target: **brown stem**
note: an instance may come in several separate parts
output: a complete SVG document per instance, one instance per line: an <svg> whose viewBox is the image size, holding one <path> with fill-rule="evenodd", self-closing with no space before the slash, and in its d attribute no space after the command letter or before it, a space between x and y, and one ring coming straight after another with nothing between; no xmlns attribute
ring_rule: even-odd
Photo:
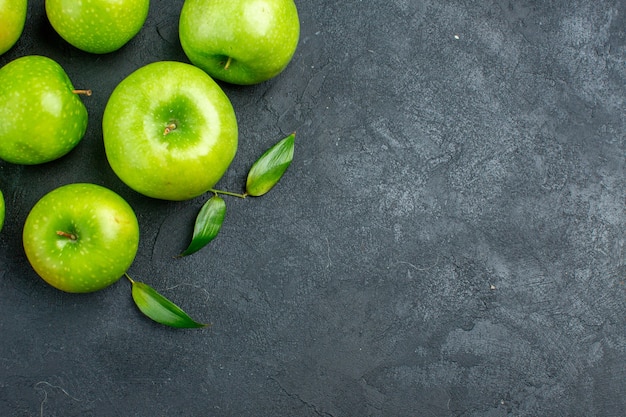
<svg viewBox="0 0 626 417"><path fill-rule="evenodd" d="M66 232L64 231L57 231L56 234L60 236L65 237L73 241L75 241L77 240L77 236L75 234Z"/></svg>
<svg viewBox="0 0 626 417"><path fill-rule="evenodd" d="M91 96L92 94L92 90L86 89L75 89L71 92L75 94L82 95Z"/></svg>
<svg viewBox="0 0 626 417"><path fill-rule="evenodd" d="M171 123L165 127L163 134L164 136L168 134L177 128L177 126L175 123Z"/></svg>
<svg viewBox="0 0 626 417"><path fill-rule="evenodd" d="M232 57L229 56L224 66L224 69L227 70L228 70L232 61Z"/></svg>

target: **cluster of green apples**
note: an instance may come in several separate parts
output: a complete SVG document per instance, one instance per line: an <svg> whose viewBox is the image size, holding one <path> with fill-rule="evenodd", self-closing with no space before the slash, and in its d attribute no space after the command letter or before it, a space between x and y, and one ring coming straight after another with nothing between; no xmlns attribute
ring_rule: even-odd
<svg viewBox="0 0 626 417"><path fill-rule="evenodd" d="M299 17L293 0L185 0L180 14L179 31L181 45L190 62L159 61L138 68L121 82L110 95L102 119L102 131L106 157L115 174L133 190L152 198L171 200L187 200L208 192L224 174L234 158L238 143L237 118L230 100L215 79L239 85L257 84L277 76L291 61L299 39ZM117 194L102 186L82 183L64 185L43 196L30 211L23 229L23 244L28 259L36 272L52 286L68 292L91 292L105 288L120 279L135 259L139 240L139 226L133 209ZM0 68L0 159L16 164L42 164L63 157L79 143L86 132L88 116L82 97L92 91L75 89L66 72L56 61L44 56L29 55L17 58ZM139 33L148 16L150 0L45 0L45 11L54 30L72 46L93 54L114 53ZM4 53L16 43L22 33L27 13L26 0L0 0L0 53ZM5 203L0 191L0 230L4 221Z"/></svg>

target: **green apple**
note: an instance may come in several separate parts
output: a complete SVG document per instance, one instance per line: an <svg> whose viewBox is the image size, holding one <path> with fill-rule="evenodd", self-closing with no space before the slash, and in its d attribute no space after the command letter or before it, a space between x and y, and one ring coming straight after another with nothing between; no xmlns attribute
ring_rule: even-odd
<svg viewBox="0 0 626 417"><path fill-rule="evenodd" d="M218 84L203 71L192 65L180 62L163 61L152 63L138 69L123 80L113 91L105 108L102 125L106 156L113 170L121 180L134 190L149 197L168 200L184 200L196 197L210 190L224 174L236 154L238 136L236 115L230 101Z"/></svg>
<svg viewBox="0 0 626 417"><path fill-rule="evenodd" d="M27 11L27 0L0 0L0 29L0 54L2 54L9 50L17 41L20 37L24 27Z"/></svg>
<svg viewBox="0 0 626 417"><path fill-rule="evenodd" d="M214 78L235 84L246 85L256 84L274 77L284 70L292 58L298 44L300 28L297 10L293 0L184 0L179 22L179 36L183 50L191 62L205 71Z"/></svg>
<svg viewBox="0 0 626 417"><path fill-rule="evenodd" d="M102 54L116 51L138 34L144 24L149 10L149 0L45 0L45 7L48 19L58 34L69 43L77 48L91 53Z"/></svg>
<svg viewBox="0 0 626 417"><path fill-rule="evenodd" d="M21 164L38 164L57 159L66 154L80 142L86 130L88 117L86 108L79 96L80 92L90 94L90 91L75 90L68 76L61 66L52 59L41 56L25 56L13 60L0 69L0 158L12 163Z"/></svg>
<svg viewBox="0 0 626 417"><path fill-rule="evenodd" d="M0 192L0 230L1 232L4 223L5 213L5 204L3 194L1 190Z"/></svg>
<svg viewBox="0 0 626 417"><path fill-rule="evenodd" d="M59 187L42 197L34 206L28 215L23 230L23 244L27 258L35 271L47 282L54 287L67 292L80 293L97 291L112 284L122 277L134 260L138 248L139 236L138 222L134 212L127 202L115 192L98 185L83 183L76 183Z"/></svg>

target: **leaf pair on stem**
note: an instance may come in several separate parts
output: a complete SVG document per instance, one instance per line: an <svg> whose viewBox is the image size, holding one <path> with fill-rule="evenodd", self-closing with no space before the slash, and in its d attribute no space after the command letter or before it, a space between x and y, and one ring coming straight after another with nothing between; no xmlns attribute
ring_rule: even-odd
<svg viewBox="0 0 626 417"><path fill-rule="evenodd" d="M220 230L226 214L226 202L217 194L228 195L243 198L250 196L256 197L264 195L276 185L292 162L294 152L295 134L294 132L271 147L254 163L249 171L246 182L245 192L241 194L216 190L210 190L215 194L202 207L195 221L192 239L188 247L179 255L182 257L190 255L200 250L216 237ZM142 313L158 323L177 328L201 328L209 325L197 322L187 315L182 309L159 293L147 284L135 281L126 275L132 286L132 296L135 303Z"/></svg>

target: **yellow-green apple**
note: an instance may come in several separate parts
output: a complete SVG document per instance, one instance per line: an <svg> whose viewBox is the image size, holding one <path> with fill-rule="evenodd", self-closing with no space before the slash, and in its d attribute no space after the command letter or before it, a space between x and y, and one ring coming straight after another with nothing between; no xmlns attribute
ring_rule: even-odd
<svg viewBox="0 0 626 417"><path fill-rule="evenodd" d="M245 85L256 84L274 77L284 70L294 55L299 39L300 27L297 9L293 0L184 0L179 21L179 35L182 48L191 62L205 71L214 78L235 84Z"/></svg>
<svg viewBox="0 0 626 417"><path fill-rule="evenodd" d="M137 35L145 23L149 9L149 0L46 0L45 4L46 14L52 26L60 36L73 46L87 52L101 54L116 51Z"/></svg>
<svg viewBox="0 0 626 417"><path fill-rule="evenodd" d="M24 56L10 62L0 69L0 158L12 163L21 164L38 164L57 159L66 154L78 144L84 135L87 125L88 117L86 108L79 96L83 92L91 95L91 91L75 90L67 74L59 64L50 58L39 56Z"/></svg>
<svg viewBox="0 0 626 417"><path fill-rule="evenodd" d="M192 65L179 62L161 61L152 63L138 69L125 78L113 91L105 108L102 125L105 150L110 165L119 178L131 188L140 193L150 197L168 200L184 200L196 197L210 190L223 175L235 156L238 136L236 115L230 101L218 84L203 71Z"/></svg>
<svg viewBox="0 0 626 417"><path fill-rule="evenodd" d="M34 206L28 215L23 230L23 244L28 260L34 269L47 283L60 290L75 293L93 292L109 286L122 277L132 263L138 250L139 230L137 219L133 210L123 198L114 192L99 185L84 183L75 183L62 186L43 196Z"/></svg>
<svg viewBox="0 0 626 417"><path fill-rule="evenodd" d="M0 0L0 54L7 52L18 40L23 32L27 11L27 0Z"/></svg>

